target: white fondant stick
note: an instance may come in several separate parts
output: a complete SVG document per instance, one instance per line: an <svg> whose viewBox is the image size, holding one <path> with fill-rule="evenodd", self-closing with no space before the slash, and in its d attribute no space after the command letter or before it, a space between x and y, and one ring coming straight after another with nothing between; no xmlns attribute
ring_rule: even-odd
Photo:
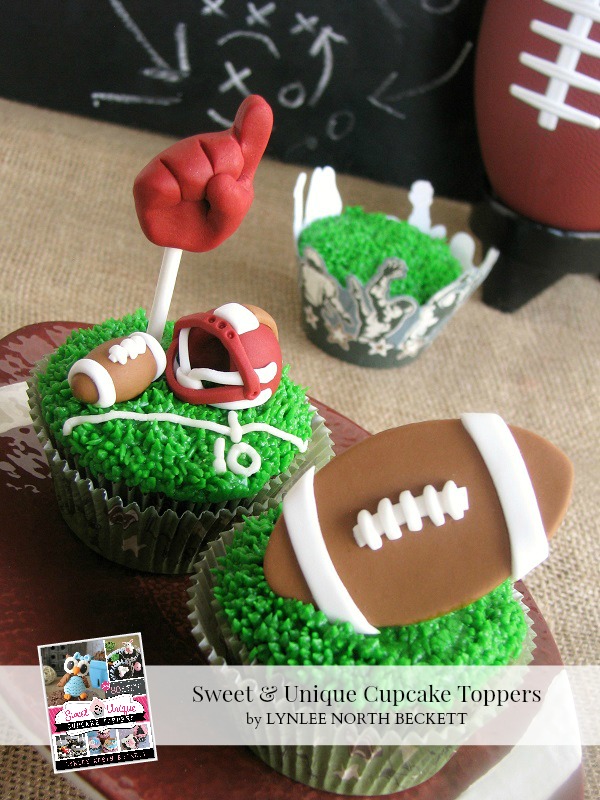
<svg viewBox="0 0 600 800"><path fill-rule="evenodd" d="M182 255L182 249L167 247L164 250L163 257L154 297L152 308L150 312L147 332L159 342L161 342L173 294Z"/></svg>

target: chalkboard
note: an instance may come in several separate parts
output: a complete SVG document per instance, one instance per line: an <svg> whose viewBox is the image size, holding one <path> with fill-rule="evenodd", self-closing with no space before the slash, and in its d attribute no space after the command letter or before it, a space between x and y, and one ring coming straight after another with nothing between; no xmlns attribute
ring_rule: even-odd
<svg viewBox="0 0 600 800"><path fill-rule="evenodd" d="M268 153L284 161L313 165L331 164L335 169L405 186L419 178L431 179L438 194L473 200L481 190L482 174L475 130L472 93L475 42L484 0L189 0L20 0L3 3L0 12L0 94L6 97L126 125L180 136L228 127L244 94L261 93L273 107L276 122Z"/></svg>

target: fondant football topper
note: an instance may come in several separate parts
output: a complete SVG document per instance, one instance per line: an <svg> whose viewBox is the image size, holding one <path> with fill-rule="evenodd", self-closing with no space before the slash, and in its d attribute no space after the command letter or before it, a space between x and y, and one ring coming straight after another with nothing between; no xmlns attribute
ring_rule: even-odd
<svg viewBox="0 0 600 800"><path fill-rule="evenodd" d="M282 514L271 535L263 562L266 579L276 594L315 604L332 621L349 622L359 633L376 634L379 627L406 625L438 617L476 601L509 578L520 579L548 556L548 541L560 524L570 500L573 472L571 463L557 447L531 432L507 425L498 415L469 413L458 420L440 420L408 425L372 436L337 457L316 474L307 471L285 496Z"/></svg>
<svg viewBox="0 0 600 800"><path fill-rule="evenodd" d="M105 408L138 396L155 380L163 374L166 364L166 356L161 344L146 332L136 332L125 338L121 337L107 341L95 348L85 357L75 362L68 373L68 381L73 395L82 402Z"/></svg>
<svg viewBox="0 0 600 800"><path fill-rule="evenodd" d="M274 394L281 380L282 358L275 321L263 309L236 303L228 303L207 312L184 317L175 324L173 339L167 354L166 379L173 393L182 400L194 404L209 404L221 408L237 410L262 405Z"/></svg>

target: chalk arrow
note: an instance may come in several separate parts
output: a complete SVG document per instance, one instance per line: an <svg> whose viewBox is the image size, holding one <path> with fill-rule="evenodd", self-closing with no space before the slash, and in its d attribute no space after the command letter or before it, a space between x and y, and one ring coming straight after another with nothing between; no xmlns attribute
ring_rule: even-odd
<svg viewBox="0 0 600 800"><path fill-rule="evenodd" d="M397 71L391 72L377 88L367 99L374 106L399 119L405 119L407 115L396 107L400 101L429 93L435 90L451 80L457 73L469 54L473 46L473 42L467 41L458 56L448 70L429 82L418 86L396 92L391 94L387 94L400 75Z"/></svg>
<svg viewBox="0 0 600 800"><path fill-rule="evenodd" d="M178 68L174 68L158 53L125 8L121 0L109 0L110 5L125 27L144 50L152 62L153 66L145 68L141 71L145 76L169 83L177 83L189 76L190 72L187 44L187 32L185 23L177 23L174 34L177 47Z"/></svg>
<svg viewBox="0 0 600 800"><path fill-rule="evenodd" d="M309 51L309 55L315 57L323 52L323 71L316 88L308 103L312 106L316 105L323 94L331 78L333 67L333 52L331 43L335 42L347 44L347 39L343 36L334 32L330 25L323 27L314 41Z"/></svg>

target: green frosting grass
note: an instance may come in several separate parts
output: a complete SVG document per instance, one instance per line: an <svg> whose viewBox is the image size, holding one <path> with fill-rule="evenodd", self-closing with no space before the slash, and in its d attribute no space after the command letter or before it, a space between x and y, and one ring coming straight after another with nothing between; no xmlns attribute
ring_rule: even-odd
<svg viewBox="0 0 600 800"><path fill-rule="evenodd" d="M259 452L262 462L260 470L248 478L228 472L218 475L213 470L215 433L166 422L117 420L96 424L80 424L66 438L62 432L63 423L71 416L101 414L106 410L79 402L71 393L67 380L69 370L73 363L104 341L140 330L146 330L147 322L144 310L139 311L122 319L110 319L90 329L77 331L50 357L46 370L39 378L43 416L59 449L76 455L79 466L113 481L123 481L130 487L138 487L144 493L160 492L174 500L209 503L254 496L270 478L285 471L298 452L296 446L264 432L246 433L243 439ZM263 421L306 440L310 438L312 413L303 388L289 380L286 367L279 387L271 399L262 406L238 411L240 424ZM114 405L114 409L145 413L166 412L227 425L227 410L189 404L176 399L163 377L155 382L140 396L132 400ZM168 323L163 340L165 350L172 339L173 323Z"/></svg>
<svg viewBox="0 0 600 800"><path fill-rule="evenodd" d="M486 596L467 607L434 620L408 626L383 628L377 636L357 634L349 623L333 624L312 605L276 596L268 585L263 572L263 558L272 528L280 512L278 507L258 517L247 519L242 529L236 532L231 546L215 571L214 594L224 611L232 631L247 648L250 660L263 664L346 665L502 665L513 661L521 652L527 628L523 609L513 596L511 583L507 581Z"/></svg>
<svg viewBox="0 0 600 800"><path fill-rule="evenodd" d="M301 255L307 246L317 251L324 260L329 272L345 287L347 275L355 275L364 286L374 274L378 268L387 258L396 257L405 261L408 270L405 278L392 281L390 285L391 296L410 295L422 304L438 291L459 277L462 272L461 264L452 256L445 240L433 239L405 221L389 219L384 213L368 213L359 207L347 207L341 215L317 220L302 231L297 244Z"/></svg>

